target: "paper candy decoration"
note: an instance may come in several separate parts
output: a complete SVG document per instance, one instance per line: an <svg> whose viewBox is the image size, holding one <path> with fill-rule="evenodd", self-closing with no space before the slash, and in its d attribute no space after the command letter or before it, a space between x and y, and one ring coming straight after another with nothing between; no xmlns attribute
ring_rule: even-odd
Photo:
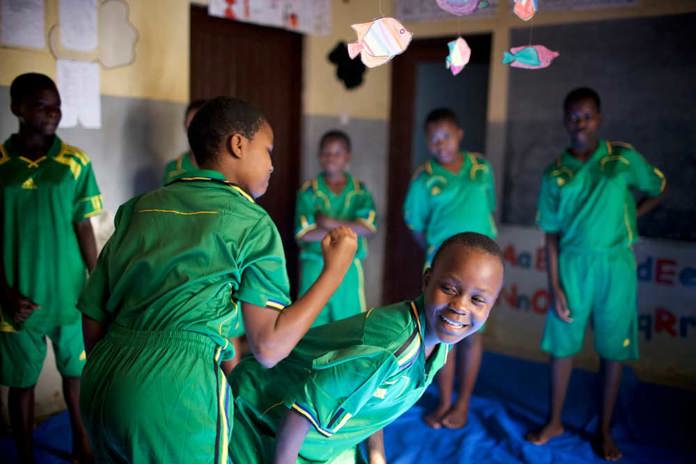
<svg viewBox="0 0 696 464"><path fill-rule="evenodd" d="M560 53L552 51L542 45L532 45L534 46L517 47L511 48L510 52L504 52L503 63L514 67L526 69L539 69L548 67L551 63Z"/></svg>
<svg viewBox="0 0 696 464"><path fill-rule="evenodd" d="M459 74L467 63L469 62L471 54L471 49L462 37L458 37L456 40L448 43L449 54L446 58L446 67L455 75Z"/></svg>
<svg viewBox="0 0 696 464"><path fill-rule="evenodd" d="M519 18L525 21L530 20L534 16L538 9L538 0L514 0L514 7L513 11Z"/></svg>
<svg viewBox="0 0 696 464"><path fill-rule="evenodd" d="M412 35L400 22L393 18L389 17L384 17L368 23L356 24L350 26L357 32L357 42L349 43L348 48L349 55L353 60L359 53L363 63L369 67L375 67L383 64L387 62L397 55L405 51L411 41Z"/></svg>
<svg viewBox="0 0 696 464"><path fill-rule="evenodd" d="M445 11L458 16L474 14L480 6L481 0L437 0L438 6Z"/></svg>

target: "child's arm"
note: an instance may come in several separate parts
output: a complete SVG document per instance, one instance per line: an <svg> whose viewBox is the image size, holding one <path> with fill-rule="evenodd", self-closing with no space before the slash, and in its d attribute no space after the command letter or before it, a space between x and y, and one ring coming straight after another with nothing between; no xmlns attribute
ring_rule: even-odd
<svg viewBox="0 0 696 464"><path fill-rule="evenodd" d="M36 303L19 292L10 286L5 276L4 267L5 262L4 257L4 248L1 244L0 247L0 306L6 308L7 312L11 317L12 321L16 323L22 323L36 310L40 308ZM2 223L0 221L0 244L4 243L4 232Z"/></svg>
<svg viewBox="0 0 696 464"><path fill-rule="evenodd" d="M73 225L83 260L89 272L93 270L96 265L97 259L97 250L96 241L93 228L90 220L88 219L78 222Z"/></svg>
<svg viewBox="0 0 696 464"><path fill-rule="evenodd" d="M547 258L548 267L549 285L555 302L554 306L557 314L562 320L569 323L573 321L571 316L571 312L568 306L567 299L560 282L558 268L558 249L559 233L546 233L545 238Z"/></svg>
<svg viewBox="0 0 696 464"><path fill-rule="evenodd" d="M93 319L83 314L82 319L82 323L83 335L85 352L88 356L93 347L103 338L106 333L106 326L100 322Z"/></svg>
<svg viewBox="0 0 696 464"><path fill-rule="evenodd" d="M254 305L243 301L242 309L249 347L256 358L264 367L271 367L287 356L310 327L329 299L338 287L352 262L357 246L357 237L349 228L341 227L330 231L321 242L324 259L324 267L320 275L308 292L291 305L279 312L271 309Z"/></svg>
<svg viewBox="0 0 696 464"><path fill-rule="evenodd" d="M386 454L384 444L383 430L378 430L380 431L374 433L369 437L367 442L368 452L368 460L369 464L386 464Z"/></svg>
<svg viewBox="0 0 696 464"><path fill-rule="evenodd" d="M343 226L350 228L356 235L364 237L369 237L374 234L374 230L369 228L362 222L355 220L352 221L335 219L321 214L317 214L316 219L317 223L321 229L330 230Z"/></svg>
<svg viewBox="0 0 696 464"><path fill-rule="evenodd" d="M303 416L294 410L289 409L281 423L278 430L277 435L275 452L273 462L275 464L295 464L304 440L311 426L310 422Z"/></svg>

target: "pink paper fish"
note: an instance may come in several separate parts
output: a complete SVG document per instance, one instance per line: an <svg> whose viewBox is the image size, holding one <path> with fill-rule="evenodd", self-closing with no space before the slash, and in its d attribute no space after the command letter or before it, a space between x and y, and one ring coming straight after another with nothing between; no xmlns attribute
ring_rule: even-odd
<svg viewBox="0 0 696 464"><path fill-rule="evenodd" d="M468 15L472 14L478 10L480 6L481 0L437 0L438 6L442 9L457 16Z"/></svg>
<svg viewBox="0 0 696 464"><path fill-rule="evenodd" d="M471 50L466 41L462 37L458 37L456 40L448 43L449 53L446 59L446 67L450 70L453 75L459 74L463 69L465 65L469 62L471 54Z"/></svg>
<svg viewBox="0 0 696 464"><path fill-rule="evenodd" d="M525 21L530 20L534 16L538 9L538 4L537 0L514 0L514 7L513 11L519 18Z"/></svg>
<svg viewBox="0 0 696 464"><path fill-rule="evenodd" d="M548 67L555 58L559 56L558 52L552 51L542 45L533 45L511 48L509 52L504 52L503 63L508 64L513 67L527 69L539 69Z"/></svg>
<svg viewBox="0 0 696 464"><path fill-rule="evenodd" d="M393 18L389 17L384 17L368 23L356 24L350 26L357 32L357 42L349 43L348 50L350 57L354 59L359 53L363 63L369 67L375 67L384 64L407 49L413 34L406 30L400 22Z"/></svg>

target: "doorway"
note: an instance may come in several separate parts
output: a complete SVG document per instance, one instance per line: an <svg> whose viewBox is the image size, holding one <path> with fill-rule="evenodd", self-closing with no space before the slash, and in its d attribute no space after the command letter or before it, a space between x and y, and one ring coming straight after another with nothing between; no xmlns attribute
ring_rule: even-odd
<svg viewBox="0 0 696 464"><path fill-rule="evenodd" d="M462 147L467 150L485 153L485 145L491 42L491 34L464 36L472 51L470 62L458 76L453 76L445 67L444 61L447 54L447 43L457 37L416 40L412 42L406 52L395 59L392 66L392 90L389 144L389 162L387 230L382 301L387 302L398 301L418 295L420 291L424 253L413 239L403 219L403 204L411 177L416 168L429 158L424 134L423 121L431 110L440 107L448 107L455 111L465 132Z"/></svg>
<svg viewBox="0 0 696 464"><path fill-rule="evenodd" d="M272 154L274 170L267 193L257 202L268 211L280 231L287 259L289 276L293 293L297 287L297 248L294 238L294 212L296 191L299 185L300 173L302 65L302 35L280 29L255 25L209 16L206 8L192 5L190 12L190 99L209 98L222 95L234 96L252 102L265 114L274 130L274 149Z"/></svg>

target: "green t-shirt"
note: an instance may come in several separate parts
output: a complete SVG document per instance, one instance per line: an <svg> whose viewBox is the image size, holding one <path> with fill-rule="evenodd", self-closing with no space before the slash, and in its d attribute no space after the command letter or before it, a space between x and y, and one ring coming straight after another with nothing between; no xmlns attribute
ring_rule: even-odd
<svg viewBox="0 0 696 464"><path fill-rule="evenodd" d="M659 195L667 185L664 175L631 146L625 143L600 140L598 147L586 162L582 162L566 151L544 171L538 202L537 223L544 232L560 234L560 247L565 250L588 251L604 251L619 247L630 247L637 239L636 214L636 204L630 188L635 188L651 196Z"/></svg>
<svg viewBox="0 0 696 464"><path fill-rule="evenodd" d="M317 227L315 219L315 214L321 214L335 219L347 221L358 221L371 231L376 232L376 210L372 196L363 183L346 173L347 180L346 185L340 194L336 194L327 186L323 173L316 178L305 182L297 194L295 224L296 237L298 241L303 235ZM320 241L310 242L299 241L303 257L322 257ZM360 236L356 253L356 258L363 259L367 256L367 240Z"/></svg>
<svg viewBox="0 0 696 464"><path fill-rule="evenodd" d="M434 159L427 161L415 172L407 193L404 205L404 218L407 225L411 230L424 234L427 245L426 256L427 264L431 261L440 245L450 236L463 232L478 232L495 240L497 231L493 215L496 205L494 178L492 169L488 161L479 154L464 152L462 165L458 173L452 173Z"/></svg>
<svg viewBox="0 0 696 464"><path fill-rule="evenodd" d="M3 267L8 284L41 306L22 326L27 327L47 327L57 324L64 324L79 320L76 302L87 277L74 226L102 211L102 199L88 156L78 148L65 144L56 135L47 155L33 161L16 150L15 136L11 136L0 147L0 216L3 239ZM16 329L7 314L0 313L0 331L12 331Z"/></svg>
<svg viewBox="0 0 696 464"><path fill-rule="evenodd" d="M188 331L208 335L216 344L228 348L227 338L237 332L240 321L239 301L282 311L289 302L288 294L289 286L283 249L278 231L268 214L241 188L225 180L220 172L209 170L194 170L189 177L181 177L164 187L132 199L120 207L115 219L115 232L100 255L97 265L78 304L79 309L90 318L133 330L148 331ZM231 357L231 349L224 354Z"/></svg>
<svg viewBox="0 0 696 464"><path fill-rule="evenodd" d="M305 417L313 424L300 450L300 462L326 462L353 447L400 416L417 402L445 362L449 346L440 344L436 346L429 359L425 358L425 318L422 297L415 301L407 301L380 308L310 330L288 357L272 369L265 370L251 357L245 358L230 376L236 400L231 456L247 450L249 457L261 451L266 456L255 456L258 462L270 462L278 424L290 407ZM252 438L250 443L240 443L240 435Z"/></svg>
<svg viewBox="0 0 696 464"><path fill-rule="evenodd" d="M182 174L189 173L197 169L197 166L192 163L190 151L187 151L175 159L170 161L166 164L162 181L162 185L165 185L177 177L181 176Z"/></svg>

